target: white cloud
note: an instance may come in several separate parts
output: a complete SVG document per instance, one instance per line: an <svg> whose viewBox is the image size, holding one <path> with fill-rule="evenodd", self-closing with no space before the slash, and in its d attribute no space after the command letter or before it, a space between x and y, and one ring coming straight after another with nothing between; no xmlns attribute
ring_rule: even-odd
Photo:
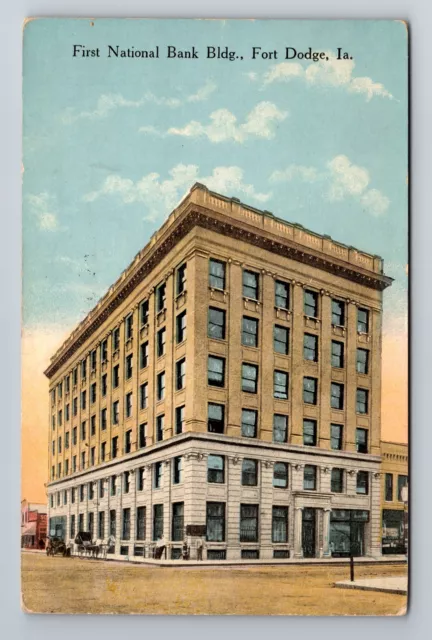
<svg viewBox="0 0 432 640"><path fill-rule="evenodd" d="M38 225L41 230L52 232L58 230L58 223L57 214L55 210L55 199L48 192L42 192L39 194L31 194L27 196L31 211L38 221Z"/></svg>
<svg viewBox="0 0 432 640"><path fill-rule="evenodd" d="M364 210L373 215L379 216L385 214L390 204L390 199L375 188L369 189L370 175L366 168L353 164L346 155L338 155L328 162L325 168L320 170L315 167L291 164L286 169L275 171L270 175L269 182L290 182L294 180L300 180L307 183L321 182L323 189L323 197L330 202L342 201L348 198L352 198L360 203Z"/></svg>
<svg viewBox="0 0 432 640"><path fill-rule="evenodd" d="M270 139L275 136L275 129L278 123L283 121L288 115L288 111L281 111L272 102L261 102L255 106L247 116L244 124L238 124L236 116L226 109L218 109L210 114L210 123L205 125L197 121L191 121L182 128L170 128L167 134L189 137L200 137L205 136L212 142L218 143L230 140L241 143L251 137L256 137Z"/></svg>
<svg viewBox="0 0 432 640"><path fill-rule="evenodd" d="M142 203L148 208L146 219L153 220L169 213L181 200L184 195L196 181L202 183L211 189L226 194L238 195L243 194L260 202L264 202L271 197L271 193L258 193L253 186L244 182L244 171L238 166L224 167L216 167L210 176L200 176L198 165L190 165L178 164L169 171L169 178L163 181L158 173L150 173L135 182L117 175L108 176L99 190L86 194L83 199L88 202L92 202L103 196L115 196L120 198L125 204Z"/></svg>
<svg viewBox="0 0 432 640"><path fill-rule="evenodd" d="M162 97L157 96L151 92L145 93L142 97L137 100L130 100L124 97L120 94L102 94L98 100L94 110L77 112L74 108L70 108L65 111L62 116L62 122L65 124L71 124L80 119L88 119L92 120L104 118L114 111L120 108L139 108L147 104L154 104L171 108L177 108L188 102L197 102L207 100L218 86L211 82L207 82L206 84L198 89L196 93L188 96L183 100L178 98Z"/></svg>
<svg viewBox="0 0 432 640"><path fill-rule="evenodd" d="M351 93L363 94L368 102L375 96L393 99L393 97L383 84L375 82L370 77L354 77L355 64L353 60L338 60L333 51L326 52L327 59L314 62L304 66L296 62L285 62L274 65L264 74L263 81L264 86L277 82L287 82L299 79L311 86L340 87Z"/></svg>

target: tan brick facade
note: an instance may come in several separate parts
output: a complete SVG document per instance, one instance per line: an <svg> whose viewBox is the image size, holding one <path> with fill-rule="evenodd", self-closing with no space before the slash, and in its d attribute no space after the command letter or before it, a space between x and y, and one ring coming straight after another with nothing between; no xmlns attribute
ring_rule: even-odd
<svg viewBox="0 0 432 640"><path fill-rule="evenodd" d="M81 512L87 529L87 514L92 511L96 531L100 510L105 513L105 533L110 511L116 510L116 553L133 554L136 530L136 508L146 506L145 545L154 539L153 505L164 504L163 524L165 539L171 542L173 503L183 503L183 525L204 524L214 517L218 541L206 540L207 553L213 549L231 558L257 553L270 559L275 551L301 557L306 547L314 556L328 556L339 544L342 554L348 530L356 534L361 554L380 553L380 438L382 290L392 282L384 276L382 260L317 235L196 185L95 308L54 355L45 374L50 378L49 483L50 516L65 517L67 538L71 529L71 515L75 515L75 530ZM88 483L122 474L133 469L128 493L118 487L113 497L106 486L104 498L87 499ZM208 482L208 455L224 458L224 483ZM223 433L209 432L209 403L224 408ZM209 356L213 356L216 367L224 365L222 384L209 384ZM274 487L277 461L286 464L287 488ZM243 459L257 461L255 484L241 484L247 475ZM130 540L120 541L124 509L130 508ZM276 419L288 422L287 438L275 437ZM85 499L71 503L71 490L85 484ZM153 486L157 461L163 466L162 488ZM181 457L181 482L174 482L174 459ZM304 475L312 473L309 467L315 467L315 488L308 488ZM145 468L143 490L136 488L140 469ZM224 522L211 514L224 504ZM340 449L333 434L331 424L340 428ZM119 365L119 384L113 389L113 371ZM157 423L163 415L163 437L158 440ZM208 273L221 268L224 276L219 281ZM113 459L113 439L117 436L118 455ZM139 404L146 383L146 408ZM140 425L145 425L145 442L140 441ZM148 362L143 362L143 345L147 343ZM338 485L332 469L341 469ZM158 343L164 343L164 354L158 355ZM255 428L245 423L256 416ZM158 400L158 387L164 389L163 398ZM118 401L118 425L113 421ZM366 524L346 524L356 519ZM219 334L219 320L225 318ZM119 330L118 346L114 333Z"/></svg>
<svg viewBox="0 0 432 640"><path fill-rule="evenodd" d="M408 533L408 501L404 502L404 494L401 487L408 487L408 444L382 441L381 446L382 465L381 469L382 475L381 489L382 511L382 541L383 553L398 553L406 551L406 544Z"/></svg>

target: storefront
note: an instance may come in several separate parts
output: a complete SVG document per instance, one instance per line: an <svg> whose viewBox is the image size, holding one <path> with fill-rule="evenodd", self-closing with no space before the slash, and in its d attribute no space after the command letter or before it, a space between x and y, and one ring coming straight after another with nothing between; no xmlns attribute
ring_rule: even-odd
<svg viewBox="0 0 432 640"><path fill-rule="evenodd" d="M366 525L369 521L369 512L357 510L340 510L336 509L331 511L330 518L330 550L332 557L348 557L352 554L354 556L364 556L366 551L365 536L365 531Z"/></svg>
<svg viewBox="0 0 432 640"><path fill-rule="evenodd" d="M398 554L402 554L406 553L404 520L404 512L402 509L396 510L388 509L384 509L382 519L382 554L389 554L393 553Z"/></svg>

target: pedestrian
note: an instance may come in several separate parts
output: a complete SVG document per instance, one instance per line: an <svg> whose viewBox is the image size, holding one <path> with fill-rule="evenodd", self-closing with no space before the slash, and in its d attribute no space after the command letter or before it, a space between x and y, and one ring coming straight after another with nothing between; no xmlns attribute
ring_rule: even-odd
<svg viewBox="0 0 432 640"><path fill-rule="evenodd" d="M159 538L157 546L157 558L162 560L162 556L165 552L165 560L166 558L166 545L165 536L163 535Z"/></svg>
<svg viewBox="0 0 432 640"><path fill-rule="evenodd" d="M197 543L197 559L198 561L202 561L203 559L203 542L200 538Z"/></svg>
<svg viewBox="0 0 432 640"><path fill-rule="evenodd" d="M184 560L188 560L189 558L189 551L187 541L185 540L182 547L182 559Z"/></svg>

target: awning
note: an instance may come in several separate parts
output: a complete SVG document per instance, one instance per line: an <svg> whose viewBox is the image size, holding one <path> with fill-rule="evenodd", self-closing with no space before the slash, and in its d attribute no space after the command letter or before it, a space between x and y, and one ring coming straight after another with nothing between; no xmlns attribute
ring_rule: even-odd
<svg viewBox="0 0 432 640"><path fill-rule="evenodd" d="M21 536L35 536L36 534L36 522L31 522L27 524L21 529Z"/></svg>

